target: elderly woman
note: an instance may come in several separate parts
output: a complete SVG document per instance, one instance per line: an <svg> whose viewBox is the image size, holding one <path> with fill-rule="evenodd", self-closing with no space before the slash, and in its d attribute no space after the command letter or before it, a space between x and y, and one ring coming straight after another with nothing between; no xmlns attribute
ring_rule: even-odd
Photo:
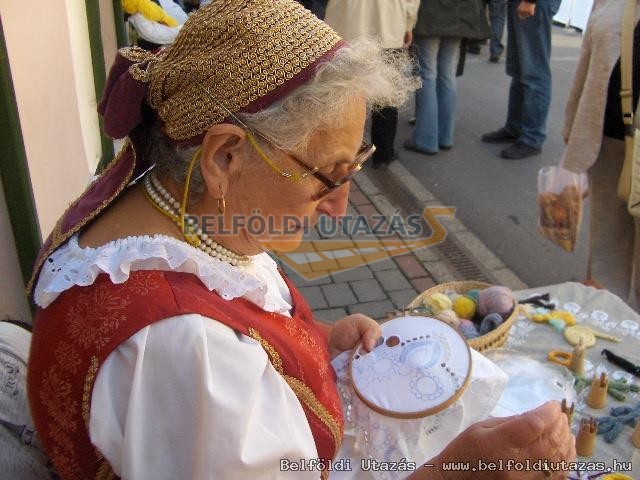
<svg viewBox="0 0 640 480"><path fill-rule="evenodd" d="M346 45L330 28L292 0L217 0L191 16L173 45L156 56L137 49L123 50L112 69L100 108L110 135L127 138L120 154L63 216L43 248L36 265L34 298L38 308L30 359L28 383L31 412L45 448L63 479L111 478L146 479L319 478L318 464L334 458L342 442L343 415L328 354L351 349L360 341L370 350L380 330L370 318L355 314L336 323L327 339L314 323L308 305L264 250L296 247L306 227L323 215L338 217L345 213L350 180L375 149L361 141L367 107L401 104L413 83L396 59L386 59L372 43ZM571 455L571 438L557 404L523 416L479 425L463 433L431 463L514 455L518 458L561 459ZM437 468L424 467L415 478L443 478ZM306 471L282 471L283 462L298 465L305 460ZM250 228L249 217L266 219L267 229Z"/></svg>

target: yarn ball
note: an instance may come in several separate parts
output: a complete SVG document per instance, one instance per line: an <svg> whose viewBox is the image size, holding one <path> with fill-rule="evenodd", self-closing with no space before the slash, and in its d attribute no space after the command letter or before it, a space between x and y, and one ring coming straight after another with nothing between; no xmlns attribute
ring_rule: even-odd
<svg viewBox="0 0 640 480"><path fill-rule="evenodd" d="M576 325L576 317L570 312L562 310L555 310L549 313L551 319L556 319L563 320L567 326L571 326Z"/></svg>
<svg viewBox="0 0 640 480"><path fill-rule="evenodd" d="M442 293L436 293L431 296L425 300L426 305L431 309L434 314L447 310L451 310L452 306L452 302L450 298L446 295Z"/></svg>
<svg viewBox="0 0 640 480"><path fill-rule="evenodd" d="M566 326L566 324L564 320L560 319L554 319L556 318L548 320L549 325L550 325L560 332L563 332Z"/></svg>
<svg viewBox="0 0 640 480"><path fill-rule="evenodd" d="M497 313L490 313L484 317L480 325L479 330L481 336L493 330L499 326L503 321L503 319L501 315Z"/></svg>
<svg viewBox="0 0 640 480"><path fill-rule="evenodd" d="M435 318L440 320L456 328L460 325L460 320L456 314L453 310L447 309L448 310L443 310L436 314Z"/></svg>
<svg viewBox="0 0 640 480"><path fill-rule="evenodd" d="M457 316L462 319L471 319L475 315L476 309L476 304L469 296L459 295L454 299L453 304L453 309Z"/></svg>
<svg viewBox="0 0 640 480"><path fill-rule="evenodd" d="M478 301L479 295L481 290L479 289L472 289L468 291L467 290L466 295L472 299L477 303Z"/></svg>
<svg viewBox="0 0 640 480"><path fill-rule="evenodd" d="M495 313L508 315L515 306L515 299L512 292L509 288L501 286L495 286L482 290L480 293L478 301L478 310L481 316L483 317L490 313Z"/></svg>
<svg viewBox="0 0 640 480"><path fill-rule="evenodd" d="M460 319L460 323L458 327L459 330L463 335L466 339L471 339L479 337L480 335L474 323L470 320L464 319Z"/></svg>

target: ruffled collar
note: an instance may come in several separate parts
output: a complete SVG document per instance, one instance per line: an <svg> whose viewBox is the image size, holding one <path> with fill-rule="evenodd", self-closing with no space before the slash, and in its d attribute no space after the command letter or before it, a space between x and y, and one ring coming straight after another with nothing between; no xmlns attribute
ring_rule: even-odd
<svg viewBox="0 0 640 480"><path fill-rule="evenodd" d="M205 286L227 300L242 297L254 303L266 311L289 315L292 305L290 293L278 270L275 261L266 253L253 256L250 264L242 267L231 265L213 258L196 248L180 240L163 235L135 236L118 239L96 248L80 247L76 236L71 237L68 242L50 255L44 263L34 293L34 300L39 307L46 308L63 292L74 286L90 286L100 274L107 273L114 284L124 283L132 270L148 270L175 271L197 275Z"/></svg>

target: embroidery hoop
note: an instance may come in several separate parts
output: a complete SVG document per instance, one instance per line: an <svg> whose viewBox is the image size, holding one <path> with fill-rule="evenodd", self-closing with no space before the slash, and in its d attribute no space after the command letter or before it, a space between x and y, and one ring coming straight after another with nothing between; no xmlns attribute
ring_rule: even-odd
<svg viewBox="0 0 640 480"><path fill-rule="evenodd" d="M458 331L442 321L424 316L402 316L382 324L382 336L372 351L367 353L358 346L351 355L349 367L352 385L357 396L371 409L385 416L404 419L421 418L439 413L454 403L462 394L470 382L472 367L471 351L463 336Z"/></svg>

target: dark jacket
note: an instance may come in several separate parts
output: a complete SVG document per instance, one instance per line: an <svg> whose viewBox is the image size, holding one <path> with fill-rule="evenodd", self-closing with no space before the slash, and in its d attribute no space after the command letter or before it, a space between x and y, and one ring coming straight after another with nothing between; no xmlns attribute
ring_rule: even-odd
<svg viewBox="0 0 640 480"><path fill-rule="evenodd" d="M324 17L326 6L328 0L296 0L308 9L321 19L325 18Z"/></svg>
<svg viewBox="0 0 640 480"><path fill-rule="evenodd" d="M414 33L419 36L434 37L449 37L475 39L483 39L490 38L492 34L487 18L486 5L485 0L422 0L418 14L418 18Z"/></svg>

